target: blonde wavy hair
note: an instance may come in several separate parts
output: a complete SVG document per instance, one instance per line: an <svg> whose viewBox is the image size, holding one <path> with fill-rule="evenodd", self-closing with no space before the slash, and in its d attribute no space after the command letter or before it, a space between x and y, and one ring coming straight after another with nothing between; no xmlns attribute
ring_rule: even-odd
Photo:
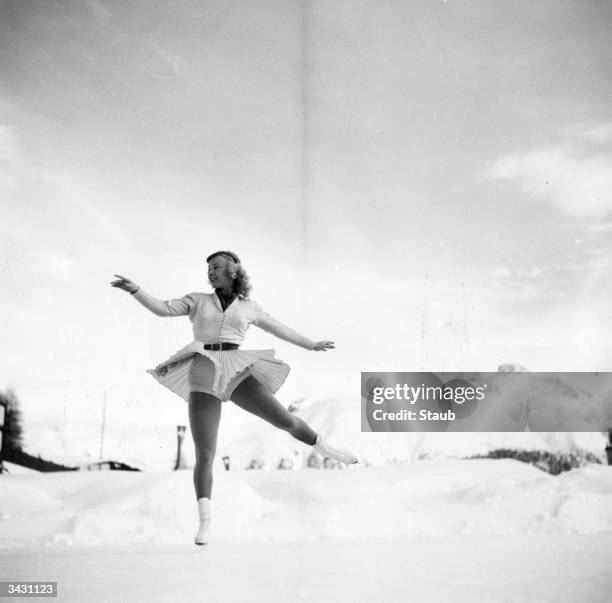
<svg viewBox="0 0 612 603"><path fill-rule="evenodd" d="M214 257L220 256L224 257L228 260L228 271L230 275L236 274L236 276L233 280L233 291L239 298L246 299L248 298L252 288L248 274L242 265L240 259L235 253L225 250L214 252L205 259L208 264Z"/></svg>

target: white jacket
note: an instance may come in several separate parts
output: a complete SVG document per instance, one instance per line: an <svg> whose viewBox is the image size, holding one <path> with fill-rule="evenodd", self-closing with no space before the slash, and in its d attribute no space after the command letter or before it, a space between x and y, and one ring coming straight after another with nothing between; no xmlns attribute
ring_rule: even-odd
<svg viewBox="0 0 612 603"><path fill-rule="evenodd" d="M156 315L166 317L188 315L192 323L194 340L209 344L223 342L239 344L243 342L248 327L252 324L284 340L309 350L313 350L314 342L279 322L267 313L253 300L236 297L224 312L216 294L196 292L190 293L180 298L163 301L156 298L140 288L133 296L144 306Z"/></svg>

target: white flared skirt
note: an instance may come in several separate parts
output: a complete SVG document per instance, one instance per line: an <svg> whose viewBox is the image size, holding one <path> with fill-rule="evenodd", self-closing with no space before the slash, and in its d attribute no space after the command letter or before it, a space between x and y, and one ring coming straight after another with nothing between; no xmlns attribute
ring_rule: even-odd
<svg viewBox="0 0 612 603"><path fill-rule="evenodd" d="M154 368L147 371L161 384L188 402L190 391L201 391L211 394L223 401L229 400L234 389L245 379L252 374L270 393L274 393L282 386L291 368L284 362L275 358L275 350L239 350L215 351L205 350L202 342L194 341Z"/></svg>

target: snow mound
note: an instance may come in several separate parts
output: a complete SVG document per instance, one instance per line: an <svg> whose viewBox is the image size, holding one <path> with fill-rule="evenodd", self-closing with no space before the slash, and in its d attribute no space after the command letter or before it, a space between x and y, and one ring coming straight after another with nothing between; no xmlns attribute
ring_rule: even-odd
<svg viewBox="0 0 612 603"><path fill-rule="evenodd" d="M612 531L612 471L608 466L591 465L553 477L518 461L481 459L429 461L366 468L355 467L342 471L297 470L293 471L246 471L216 472L213 502L214 518L210 537L224 542L308 541L326 539L393 538L404 536L441 537L456 535L518 535L591 534ZM5 475L0 477L0 541L2 548L189 543L197 523L190 471L159 473L108 472Z"/></svg>

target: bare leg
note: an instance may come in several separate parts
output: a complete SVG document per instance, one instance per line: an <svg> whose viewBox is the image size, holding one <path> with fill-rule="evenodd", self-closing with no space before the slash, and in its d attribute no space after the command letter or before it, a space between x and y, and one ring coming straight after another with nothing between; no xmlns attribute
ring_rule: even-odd
<svg viewBox="0 0 612 603"><path fill-rule="evenodd" d="M302 442L308 445L314 445L317 435L303 420L287 411L274 396L270 394L258 380L250 376L237 386L231 396L232 402L247 411L265 420L278 428L283 429Z"/></svg>
<svg viewBox="0 0 612 603"><path fill-rule="evenodd" d="M196 500L205 497L210 499L212 487L212 469L217 443L217 438L221 412L221 401L212 395L200 392L190 392L189 413L190 426L195 446L196 460L193 477L196 495Z"/></svg>

